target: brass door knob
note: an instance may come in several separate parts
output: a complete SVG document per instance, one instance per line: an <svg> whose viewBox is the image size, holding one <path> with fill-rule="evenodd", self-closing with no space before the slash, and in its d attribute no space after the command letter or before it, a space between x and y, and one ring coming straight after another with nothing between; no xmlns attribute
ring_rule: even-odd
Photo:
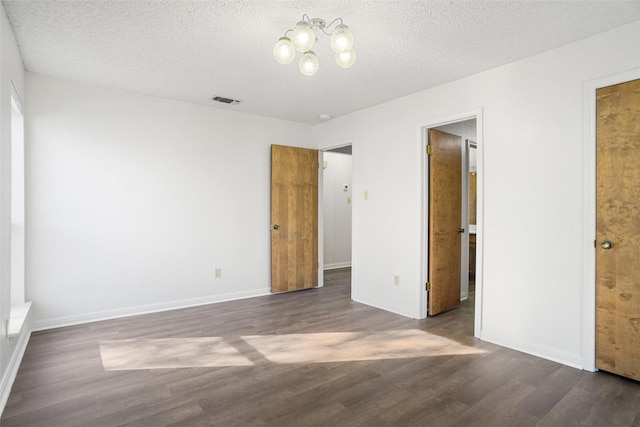
<svg viewBox="0 0 640 427"><path fill-rule="evenodd" d="M276 230L277 230L281 227L277 224L275 224L274 226L273 224L273 229Z"/></svg>
<svg viewBox="0 0 640 427"><path fill-rule="evenodd" d="M601 242L601 248L605 249L606 250L607 250L613 247L612 242L604 240L606 241Z"/></svg>

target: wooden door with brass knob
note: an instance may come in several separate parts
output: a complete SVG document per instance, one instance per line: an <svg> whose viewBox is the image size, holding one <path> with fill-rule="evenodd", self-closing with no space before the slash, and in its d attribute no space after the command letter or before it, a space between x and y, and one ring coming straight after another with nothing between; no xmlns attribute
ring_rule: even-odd
<svg viewBox="0 0 640 427"><path fill-rule="evenodd" d="M272 145L271 172L271 292L276 293L318 287L318 183L319 155L317 150L276 145Z"/></svg>
<svg viewBox="0 0 640 427"><path fill-rule="evenodd" d="M628 82L598 89L596 95L596 275L596 368L640 381L640 79Z"/></svg>
<svg viewBox="0 0 640 427"><path fill-rule="evenodd" d="M429 241L428 245L429 257L428 264L430 288L428 298L428 315L432 316L460 306L461 272L461 237L465 231L461 226L462 218L462 137L433 129L429 129L429 144L430 148L428 185L429 191Z"/></svg>

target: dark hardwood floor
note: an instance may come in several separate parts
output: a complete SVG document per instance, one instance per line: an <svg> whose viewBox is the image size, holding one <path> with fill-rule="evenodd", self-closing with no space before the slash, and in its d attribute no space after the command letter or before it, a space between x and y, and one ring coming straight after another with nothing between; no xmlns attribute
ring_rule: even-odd
<svg viewBox="0 0 640 427"><path fill-rule="evenodd" d="M555 426L640 426L640 384L605 373L585 372L474 339L472 300L457 309L427 320L413 320L350 301L349 269L327 271L324 288L235 301L37 332L33 333L1 420L2 427L131 426Z"/></svg>

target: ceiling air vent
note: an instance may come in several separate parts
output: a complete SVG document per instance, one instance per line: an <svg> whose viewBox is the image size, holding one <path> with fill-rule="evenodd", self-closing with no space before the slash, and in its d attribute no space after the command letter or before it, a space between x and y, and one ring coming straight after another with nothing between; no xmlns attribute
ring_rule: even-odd
<svg viewBox="0 0 640 427"><path fill-rule="evenodd" d="M224 97L216 96L212 98L212 100L218 102L231 105L236 104L237 104L241 101L233 99Z"/></svg>

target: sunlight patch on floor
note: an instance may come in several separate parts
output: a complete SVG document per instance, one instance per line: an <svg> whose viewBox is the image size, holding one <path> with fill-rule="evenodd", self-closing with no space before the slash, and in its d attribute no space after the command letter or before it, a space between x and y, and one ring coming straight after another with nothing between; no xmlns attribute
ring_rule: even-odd
<svg viewBox="0 0 640 427"><path fill-rule="evenodd" d="M374 333L366 332L345 332L244 336L239 338L258 352L255 362L219 337L207 337L111 340L99 342L103 366L105 370L166 369L179 368L247 366L268 362L279 364L310 363L322 363L412 358L455 355L469 355L486 353L485 350L464 345L452 340L420 330L393 330Z"/></svg>
<svg viewBox="0 0 640 427"><path fill-rule="evenodd" d="M216 337L193 337L189 338L135 339L100 341L100 352L104 369L109 370L165 369L178 368L240 366L252 366L253 362L244 356L234 347L224 342L224 338Z"/></svg>
<svg viewBox="0 0 640 427"><path fill-rule="evenodd" d="M391 330L372 334L363 332L347 332L277 335L255 336L245 336L241 338L252 346L271 362L278 363L320 363L411 358L450 355L465 355L487 353L484 350L463 345L455 341L419 330Z"/></svg>

